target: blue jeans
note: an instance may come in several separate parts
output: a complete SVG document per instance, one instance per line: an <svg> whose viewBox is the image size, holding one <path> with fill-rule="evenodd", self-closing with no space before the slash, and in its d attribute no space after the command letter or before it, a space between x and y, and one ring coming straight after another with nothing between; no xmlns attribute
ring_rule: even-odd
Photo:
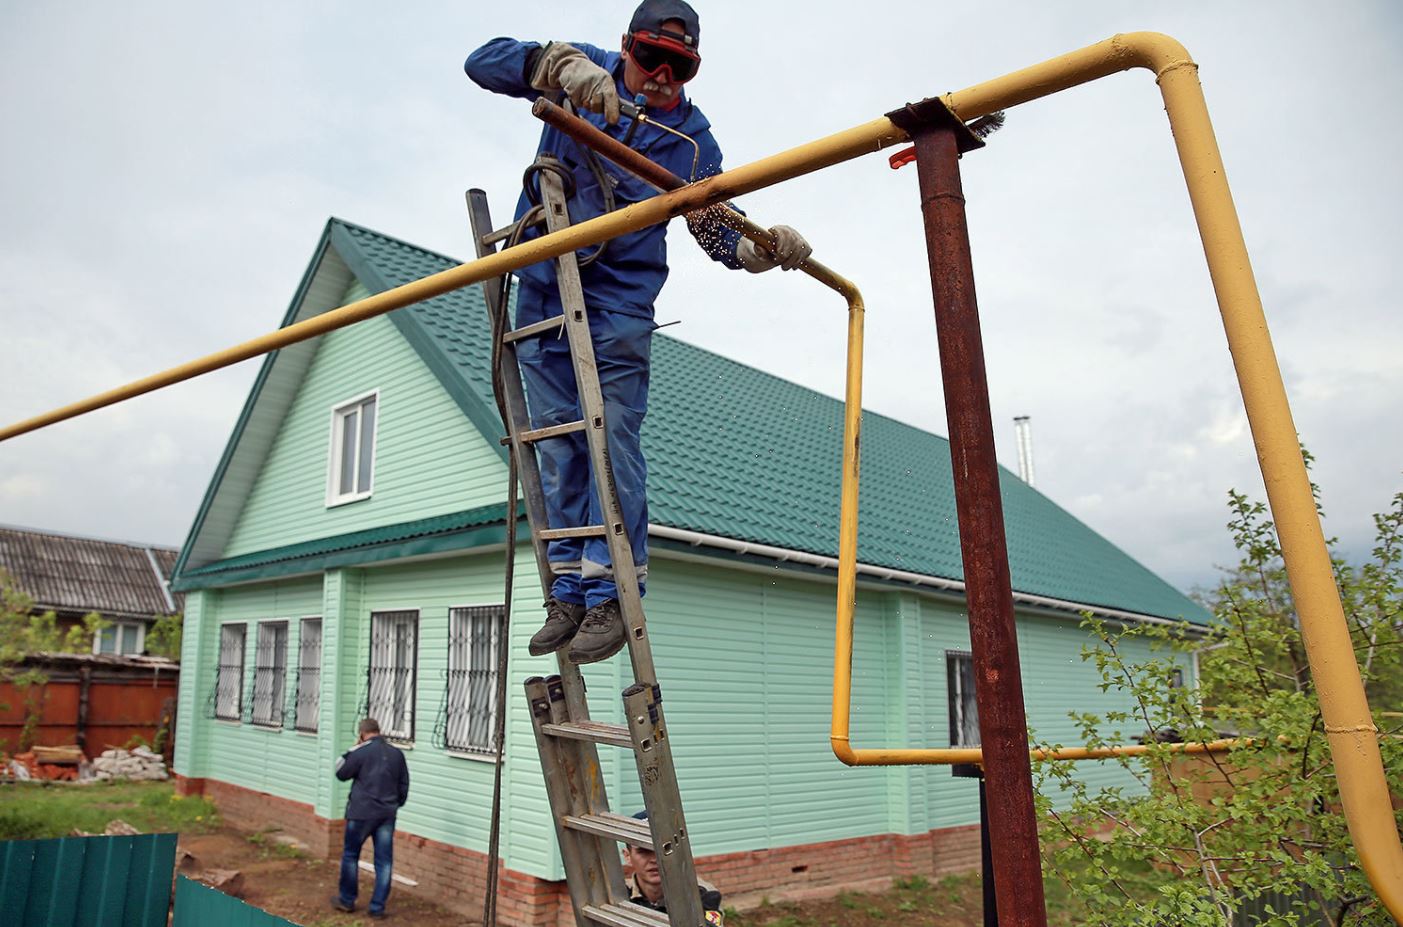
<svg viewBox="0 0 1403 927"><path fill-rule="evenodd" d="M349 906L354 905L358 892L358 862L362 846L368 837L372 839L375 876L375 883L369 907L371 913L383 913L391 888L395 818L380 821L351 819L345 822L344 846L340 872L339 897L343 904Z"/></svg>
<svg viewBox="0 0 1403 927"><path fill-rule="evenodd" d="M651 319L591 308L589 320L597 372L604 403L610 464L617 496L638 575L640 596L644 591L648 557L647 530L646 466L640 444L640 430L647 411L651 339L656 326ZM605 521L582 431L537 442L548 525L553 528L580 527ZM525 383L532 426L538 428L575 421L581 418L578 390L567 339L550 332L518 342L517 355ZM548 543L548 559L554 575L552 594L561 601L593 606L618 597L607 541L601 537L555 539ZM522 282L518 288L516 326L522 326L562 313L559 296Z"/></svg>

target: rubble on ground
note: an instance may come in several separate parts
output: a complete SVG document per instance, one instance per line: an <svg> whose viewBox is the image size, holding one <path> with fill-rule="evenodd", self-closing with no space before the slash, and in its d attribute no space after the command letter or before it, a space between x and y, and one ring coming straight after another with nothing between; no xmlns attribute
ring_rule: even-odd
<svg viewBox="0 0 1403 927"><path fill-rule="evenodd" d="M143 746L139 746L130 751L122 749L108 749L91 762L97 780L125 779L130 780L165 780L169 778L163 759L160 755Z"/></svg>

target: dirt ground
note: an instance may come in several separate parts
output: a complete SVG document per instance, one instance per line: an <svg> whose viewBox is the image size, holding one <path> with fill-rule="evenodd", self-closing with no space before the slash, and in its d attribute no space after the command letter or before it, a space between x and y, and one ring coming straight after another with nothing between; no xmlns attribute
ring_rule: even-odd
<svg viewBox="0 0 1403 927"><path fill-rule="evenodd" d="M243 901L305 927L337 927L370 923L363 912L373 886L373 875L362 871L357 914L336 913L328 902L335 892L339 875L339 860L317 860L264 834L243 834L226 827L212 834L180 835L177 858L188 852L195 860L185 862L187 876L209 869L237 870L243 874ZM428 927L464 927L478 922L427 903L402 886L394 885L387 908L391 923Z"/></svg>

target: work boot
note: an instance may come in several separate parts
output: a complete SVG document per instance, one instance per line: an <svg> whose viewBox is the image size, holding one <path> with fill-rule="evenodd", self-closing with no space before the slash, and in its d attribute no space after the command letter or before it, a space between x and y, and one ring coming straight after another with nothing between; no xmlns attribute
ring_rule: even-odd
<svg viewBox="0 0 1403 927"><path fill-rule="evenodd" d="M627 629L617 600L606 600L588 610L568 653L568 659L574 664L584 664L602 661L614 655L625 646L627 639Z"/></svg>
<svg viewBox="0 0 1403 927"><path fill-rule="evenodd" d="M544 604L547 611L547 619L542 628L531 638L528 648L530 654L536 656L548 654L555 651L569 643L574 638L582 620L586 616L584 604L564 602L552 596Z"/></svg>

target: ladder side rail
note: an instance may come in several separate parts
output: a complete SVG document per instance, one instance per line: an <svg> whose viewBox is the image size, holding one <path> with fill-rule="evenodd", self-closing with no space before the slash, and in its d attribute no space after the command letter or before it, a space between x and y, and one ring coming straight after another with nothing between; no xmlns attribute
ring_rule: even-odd
<svg viewBox="0 0 1403 927"><path fill-rule="evenodd" d="M653 682L656 678L630 541L618 501L609 458L602 392L599 384L588 319L575 254L571 252L557 258L557 277L575 371L592 471L604 516L605 536L613 564L614 581L618 589L621 612L627 628L628 647L635 680ZM553 171L542 171L538 174L548 231L553 232L569 227L570 222L562 183Z"/></svg>
<svg viewBox="0 0 1403 927"><path fill-rule="evenodd" d="M553 577L547 554L547 545L538 532L548 526L538 461L532 448L520 440L520 434L531 427L514 342L503 342L501 356L502 378L505 395L503 399L511 420L504 423L509 439L509 451L515 457L543 594L549 596ZM480 258L496 252L496 246L484 240L493 231L485 191L471 188L466 195L476 254ZM483 281L482 285L490 322L494 327L508 309L502 298L501 276ZM507 513L508 518L515 517L515 513Z"/></svg>
<svg viewBox="0 0 1403 927"><path fill-rule="evenodd" d="M606 786L606 779L600 761L596 742L559 738L555 741L573 751L574 760L582 808L589 814L605 815L611 811ZM584 681L580 667L570 662L563 649L557 653L563 694L563 720L572 721L589 720ZM624 876L619 848L611 839L595 837L593 843L598 855L598 865L607 888L606 895L609 901L627 900L629 895Z"/></svg>
<svg viewBox="0 0 1403 927"><path fill-rule="evenodd" d="M598 881L589 877L597 854L591 844L598 843L586 836L566 829L563 823L565 815L572 812L570 772L576 768L567 755L569 743L544 734L542 726L563 717L563 712L552 707L547 679L537 676L526 680L524 686L533 729L539 750L547 795L562 861L566 871L566 881L577 927L592 927L585 913L587 908L604 902Z"/></svg>
<svg viewBox="0 0 1403 927"><path fill-rule="evenodd" d="M634 748L640 781L644 796L669 915L673 927L697 927L705 922L689 835L686 827L659 687L637 682L623 692L624 709Z"/></svg>

